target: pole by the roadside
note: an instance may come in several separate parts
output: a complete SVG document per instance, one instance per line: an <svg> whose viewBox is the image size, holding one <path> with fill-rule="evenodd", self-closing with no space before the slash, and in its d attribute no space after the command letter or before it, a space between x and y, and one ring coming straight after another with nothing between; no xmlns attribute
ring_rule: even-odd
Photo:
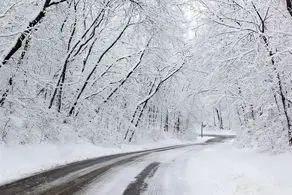
<svg viewBox="0 0 292 195"><path fill-rule="evenodd" d="M204 125L202 121L201 126L201 138L203 138L203 131Z"/></svg>
<svg viewBox="0 0 292 195"><path fill-rule="evenodd" d="M203 123L205 122L202 122L201 125L201 136L203 139L204 134L203 130L205 126L206 127L208 125Z"/></svg>

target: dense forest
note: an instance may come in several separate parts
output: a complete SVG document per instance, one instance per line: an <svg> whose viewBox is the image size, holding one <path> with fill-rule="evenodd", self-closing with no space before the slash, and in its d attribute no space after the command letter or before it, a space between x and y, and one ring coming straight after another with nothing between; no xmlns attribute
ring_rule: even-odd
<svg viewBox="0 0 292 195"><path fill-rule="evenodd" d="M59 142L90 142L95 144L104 143L139 142L142 140L159 139L167 134L183 139L194 139L203 122L209 129L234 130L237 134L237 143L244 147L256 147L262 150L286 150L292 143L292 63L292 4L290 0L56 0L2 0L0 6L0 144L21 144Z"/></svg>

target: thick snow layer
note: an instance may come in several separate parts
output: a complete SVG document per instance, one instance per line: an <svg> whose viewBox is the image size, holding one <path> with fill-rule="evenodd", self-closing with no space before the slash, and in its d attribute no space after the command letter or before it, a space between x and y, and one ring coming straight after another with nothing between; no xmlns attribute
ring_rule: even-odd
<svg viewBox="0 0 292 195"><path fill-rule="evenodd" d="M225 144L219 144L213 147L204 148L191 157L186 164L184 180L187 185L186 190L184 194L190 194L207 195L211 194L224 195L249 195L291 195L292 189L292 178L291 180L292 171L291 167L292 161L292 153L286 153L275 155L258 153L250 150L242 150L234 148L230 142Z"/></svg>
<svg viewBox="0 0 292 195"><path fill-rule="evenodd" d="M172 161L168 163L162 163L154 177L149 182L149 187L145 194L150 195L156 194L167 195L191 195L195 194L200 195L285 195L291 195L292 189L292 178L291 180L292 171L291 167L292 161L292 153L274 154L259 153L252 150L244 150L235 148L231 142L228 143L218 144L210 146L195 146L193 150L185 153Z"/></svg>
<svg viewBox="0 0 292 195"><path fill-rule="evenodd" d="M176 145L190 143L195 143L193 142L184 142L176 139L172 139L168 139L162 140L152 143L140 145L134 144L125 144L117 146L107 147L96 146L96 145L86 143L84 144L50 144L18 145L14 146L0 145L0 185L7 182L27 176L37 172L49 169L54 167L72 162L111 154L127 152L168 146L172 145ZM198 138L195 142L203 142L210 138L204 137L206 138Z"/></svg>
<svg viewBox="0 0 292 195"><path fill-rule="evenodd" d="M259 153L252 150L244 150L235 148L232 142L225 143L207 146L200 145L189 148L185 148L162 152L158 154L154 153L132 163L121 167L117 167L91 185L90 189L81 192L88 195L99 194L103 195L110 194L121 194L130 182L135 180L135 176L139 174L148 164L155 161L160 163L159 168L152 178L147 179L147 190L142 194L149 195L175 195L179 194L184 195L194 195L192 194L204 195L290 195L292 190L292 180L290 177L292 170L289 168L292 162L292 153L274 154Z"/></svg>

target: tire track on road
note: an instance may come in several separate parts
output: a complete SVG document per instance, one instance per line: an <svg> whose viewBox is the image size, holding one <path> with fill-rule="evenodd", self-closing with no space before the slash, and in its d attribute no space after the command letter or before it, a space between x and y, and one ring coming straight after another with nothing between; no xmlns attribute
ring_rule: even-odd
<svg viewBox="0 0 292 195"><path fill-rule="evenodd" d="M148 185L145 180L149 178L153 177L153 176L157 170L160 164L159 162L154 162L150 164L144 169L144 170L137 175L134 182L130 183L126 189L123 193L123 195L139 195L147 189Z"/></svg>

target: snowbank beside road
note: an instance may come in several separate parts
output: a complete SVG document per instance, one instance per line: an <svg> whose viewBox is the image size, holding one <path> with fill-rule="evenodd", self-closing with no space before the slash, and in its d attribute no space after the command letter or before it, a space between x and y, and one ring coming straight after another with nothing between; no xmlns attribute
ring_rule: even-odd
<svg viewBox="0 0 292 195"><path fill-rule="evenodd" d="M149 189L145 194L151 195L156 194L175 195L179 194L184 195L270 195L291 195L292 189L292 169L290 168L292 163L292 154L288 152L280 154L275 154L259 153L255 150L239 149L234 146L231 140L229 142L210 145L198 146L178 157L168 163L162 163L149 183Z"/></svg>
<svg viewBox="0 0 292 195"><path fill-rule="evenodd" d="M194 155L188 160L185 170L185 175L184 179L187 184L187 189L184 194L193 194L206 195L210 194L225 195L286 195L290 195L292 191L292 178L291 180L292 171L291 167L292 161L292 153L286 153L274 155L258 153L251 150L244 150L233 147L231 142L223 144L220 144L210 147L205 148Z"/></svg>
<svg viewBox="0 0 292 195"><path fill-rule="evenodd" d="M140 145L136 144L125 144L117 146L107 147L103 147L87 143L79 144L47 144L21 145L8 146L6 145L0 145L0 185L19 178L25 177L37 172L45 170L72 162L107 155L126 152L163 147L174 145L193 143L193 142L188 142L182 141L175 139L168 138L160 141ZM205 141L211 137L205 137L203 138L199 138L194 143L200 143Z"/></svg>

